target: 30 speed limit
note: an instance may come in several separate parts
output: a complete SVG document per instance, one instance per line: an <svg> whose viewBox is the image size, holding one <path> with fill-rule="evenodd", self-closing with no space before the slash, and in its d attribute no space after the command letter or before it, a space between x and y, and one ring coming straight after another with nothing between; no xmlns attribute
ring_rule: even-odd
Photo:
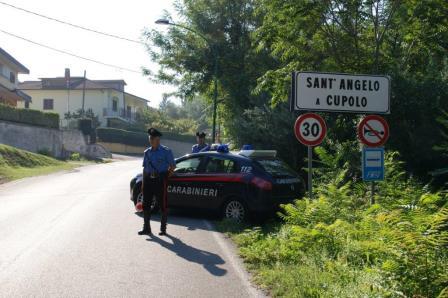
<svg viewBox="0 0 448 298"><path fill-rule="evenodd" d="M297 139L303 144L309 146L314 146L318 145L322 142L325 137L326 133L326 126L325 122L323 118L317 114L313 113L307 113L298 117L295 123L295 134Z"/></svg>

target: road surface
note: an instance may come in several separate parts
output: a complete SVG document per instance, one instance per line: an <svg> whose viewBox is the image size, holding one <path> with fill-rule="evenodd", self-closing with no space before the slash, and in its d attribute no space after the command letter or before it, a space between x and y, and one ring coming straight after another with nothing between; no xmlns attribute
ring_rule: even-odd
<svg viewBox="0 0 448 298"><path fill-rule="evenodd" d="M87 166L73 171L26 179L6 184L0 186L0 297L257 297L263 295L250 285L249 279L231 245L221 234L215 232L208 221L200 218L169 216L168 237L137 236L137 232L142 226L142 219L135 214L129 198L129 180L140 168L140 160L127 159L107 164ZM159 230L158 217L152 223L153 232Z"/></svg>

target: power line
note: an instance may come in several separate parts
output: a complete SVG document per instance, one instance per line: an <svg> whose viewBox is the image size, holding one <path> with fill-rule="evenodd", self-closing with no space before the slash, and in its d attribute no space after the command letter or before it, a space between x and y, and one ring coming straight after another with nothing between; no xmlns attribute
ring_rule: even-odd
<svg viewBox="0 0 448 298"><path fill-rule="evenodd" d="M100 31L79 25L78 25L65 21L51 17L35 12L19 7L16 6L2 1L0 1L0 4L31 14L56 22L66 25L71 26L75 28L91 32L105 36L114 38L126 41L143 45L145 45L145 43L137 40L131 39L121 36L113 34Z"/></svg>
<svg viewBox="0 0 448 298"><path fill-rule="evenodd" d="M130 72L137 73L141 74L141 71L139 71L107 63L103 62L93 59L81 56L64 50L57 49L47 45L33 41L15 34L0 29L0 33L1 32L7 35L20 39L39 46L67 55L71 56L84 60L106 66Z"/></svg>

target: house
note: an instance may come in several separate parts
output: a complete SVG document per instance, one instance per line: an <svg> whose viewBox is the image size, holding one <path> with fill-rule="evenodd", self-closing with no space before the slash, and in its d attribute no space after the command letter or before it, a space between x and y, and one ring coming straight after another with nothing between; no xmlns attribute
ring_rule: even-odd
<svg viewBox="0 0 448 298"><path fill-rule="evenodd" d="M18 74L29 74L29 70L23 65L8 53L0 47L0 104L7 104L13 106L18 106L18 102L26 103L30 101L31 97L26 94L18 89Z"/></svg>
<svg viewBox="0 0 448 298"><path fill-rule="evenodd" d="M19 84L19 89L25 92L32 97L32 102L22 107L50 112L55 112L59 114L63 126L69 126L69 121L65 119L66 112L75 113L81 110L87 111L92 110L99 120L100 126L105 127L110 126L111 120L120 121L127 123L134 123L137 119L139 113L148 108L148 100L125 92L126 81L122 80L93 80L70 76L70 70L66 68L66 73L64 77L47 78L42 78L38 81L26 81Z"/></svg>

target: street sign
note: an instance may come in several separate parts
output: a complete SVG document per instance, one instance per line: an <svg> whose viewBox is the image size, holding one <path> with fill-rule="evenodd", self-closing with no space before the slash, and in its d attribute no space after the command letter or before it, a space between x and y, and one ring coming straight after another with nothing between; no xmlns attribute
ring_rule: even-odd
<svg viewBox="0 0 448 298"><path fill-rule="evenodd" d="M333 73L303 72L294 72L292 79L292 97L291 106L292 110L324 111L329 112L377 113L380 114L386 114L390 113L390 78L387 76L363 75L357 75Z"/></svg>
<svg viewBox="0 0 448 298"><path fill-rule="evenodd" d="M384 180L384 148L380 147L381 148L372 148L364 147L362 157L362 172L364 181L380 181Z"/></svg>
<svg viewBox="0 0 448 298"><path fill-rule="evenodd" d="M313 197L312 184L312 156L313 146L319 145L325 137L327 128L325 122L323 118L317 114L313 113L307 113L298 117L295 123L294 128L295 135L298 140L304 145L308 146L308 184L309 198L312 199Z"/></svg>
<svg viewBox="0 0 448 298"><path fill-rule="evenodd" d="M296 137L301 143L307 146L314 146L318 145L322 142L325 137L326 133L326 126L325 122L323 118L317 114L313 113L307 113L298 117L295 123L294 129Z"/></svg>
<svg viewBox="0 0 448 298"><path fill-rule="evenodd" d="M361 142L366 145L370 147L378 147L384 145L387 140L389 136L389 127L385 119L379 116L375 115L368 115L362 119L358 126L358 136Z"/></svg>

